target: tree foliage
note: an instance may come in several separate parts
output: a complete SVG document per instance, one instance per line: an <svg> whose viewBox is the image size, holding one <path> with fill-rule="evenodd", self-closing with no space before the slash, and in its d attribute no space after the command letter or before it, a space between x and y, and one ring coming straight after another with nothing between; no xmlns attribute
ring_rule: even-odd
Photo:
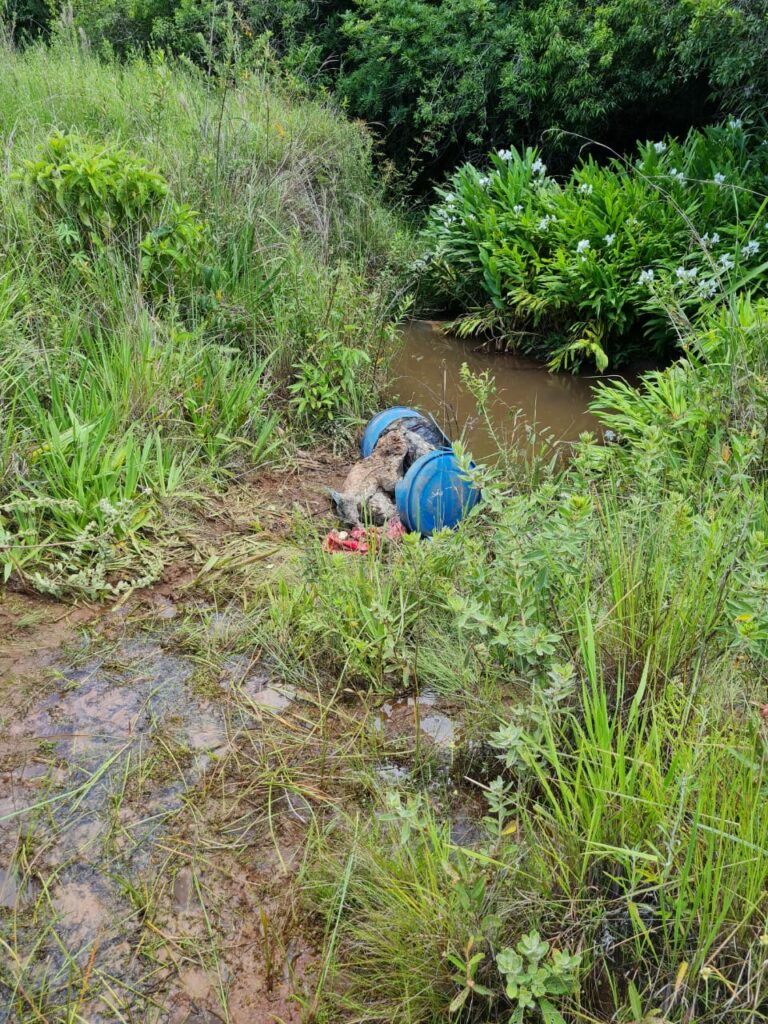
<svg viewBox="0 0 768 1024"><path fill-rule="evenodd" d="M567 164L587 138L624 150L642 136L680 133L718 113L764 107L768 101L768 0L605 0L601 3L570 0L312 0L108 0L73 0L74 23L97 45L104 44L120 53L160 45L211 68L235 38L243 51L263 56L266 47L294 74L325 82L352 114L378 126L387 156L418 182L433 179L460 161L497 146L542 144L549 155ZM47 31L56 6L44 0L5 0L6 17L20 38Z"/></svg>

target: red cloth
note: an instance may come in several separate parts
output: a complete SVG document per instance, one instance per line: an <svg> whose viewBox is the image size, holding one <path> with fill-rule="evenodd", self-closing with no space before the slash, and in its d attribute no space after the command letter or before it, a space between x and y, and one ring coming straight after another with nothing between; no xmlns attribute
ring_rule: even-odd
<svg viewBox="0 0 768 1024"><path fill-rule="evenodd" d="M390 519L385 527L356 527L349 531L330 530L323 543L323 549L327 552L352 552L360 554L366 554L371 546L376 550L382 537L391 541L397 540L405 534L405 528L399 519Z"/></svg>

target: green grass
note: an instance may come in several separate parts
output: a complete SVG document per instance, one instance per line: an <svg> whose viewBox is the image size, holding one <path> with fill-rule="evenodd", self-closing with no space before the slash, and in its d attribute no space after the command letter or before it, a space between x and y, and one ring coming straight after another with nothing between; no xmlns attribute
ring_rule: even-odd
<svg viewBox="0 0 768 1024"><path fill-rule="evenodd" d="M436 690L446 696L459 726L449 765L425 774L418 743L399 752L409 771L399 782L374 782L370 803L319 823L310 841L303 878L305 904L327 929L321 1004L327 1019L436 1021L699 1022L762 1021L768 1016L763 967L767 917L768 809L765 800L765 725L759 709L766 670L764 444L766 306L740 299L686 335L687 359L643 378L638 391L601 389L600 415L620 436L606 447L587 437L575 446L570 464L501 462L502 469L482 474L484 502L457 531L359 559L309 553L295 580L273 590L270 611L253 620L259 640L280 659L316 673L333 701L340 683L379 693ZM519 980L528 969L515 951L531 932L578 959L577 983L554 980L555 996ZM470 841L452 838L452 822L472 790L487 802L487 815L474 814L477 833ZM686 395L687 413L678 417L669 402L676 389Z"/></svg>
<svg viewBox="0 0 768 1024"><path fill-rule="evenodd" d="M375 403L391 344L389 321L399 315L406 235L381 203L372 175L369 136L324 103L295 99L265 79L240 70L215 81L184 65L170 66L162 57L120 65L100 62L72 43L17 52L3 43L0 73L0 138L6 170L0 190L2 265L0 269L0 557L6 578L13 574L41 590L102 596L153 578L160 563L156 542L146 561L140 552L174 504L205 487L218 487L239 470L283 459L288 446L312 441L332 423L358 422ZM294 381L330 415L297 415L287 390ZM337 354L358 353L365 364L349 376Z"/></svg>

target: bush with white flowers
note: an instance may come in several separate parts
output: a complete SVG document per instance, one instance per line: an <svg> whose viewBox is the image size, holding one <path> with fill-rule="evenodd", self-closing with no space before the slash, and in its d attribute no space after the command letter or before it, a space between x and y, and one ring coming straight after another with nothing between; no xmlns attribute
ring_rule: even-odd
<svg viewBox="0 0 768 1024"><path fill-rule="evenodd" d="M459 315L456 325L461 332L490 331L510 344L548 357L556 367L593 362L600 370L638 355L664 358L672 353L677 342L668 313L670 306L690 317L704 304L717 303L742 286L762 293L768 285L768 147L763 134L734 118L724 123L690 133L683 142L667 139L639 145L635 162L583 160L565 179L551 176L536 150L501 149L490 157L488 167L463 166L450 180L430 212L423 239L429 255L424 274L434 302Z"/></svg>

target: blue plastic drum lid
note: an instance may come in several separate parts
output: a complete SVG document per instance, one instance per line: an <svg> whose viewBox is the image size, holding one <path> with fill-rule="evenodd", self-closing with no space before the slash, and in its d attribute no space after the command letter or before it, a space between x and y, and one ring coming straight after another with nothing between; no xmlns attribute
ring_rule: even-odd
<svg viewBox="0 0 768 1024"><path fill-rule="evenodd" d="M454 528L468 511L477 504L481 496L480 491L469 479L455 455L449 450L436 450L421 457L411 466L403 478L397 482L395 493L397 509L402 522L408 530L426 536L445 528Z"/></svg>

